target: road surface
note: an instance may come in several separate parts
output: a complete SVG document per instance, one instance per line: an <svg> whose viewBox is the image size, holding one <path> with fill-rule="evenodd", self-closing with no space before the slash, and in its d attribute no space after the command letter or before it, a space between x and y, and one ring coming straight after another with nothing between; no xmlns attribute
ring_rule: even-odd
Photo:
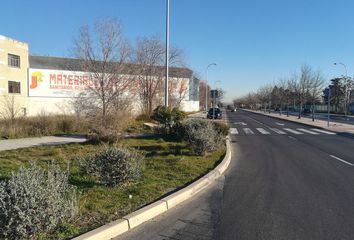
<svg viewBox="0 0 354 240"><path fill-rule="evenodd" d="M235 113L228 113L233 152L232 162L224 177L206 191L179 207L116 239L248 239L274 240L279 239L316 239L323 240L344 239L354 239L354 142L352 138L340 136L331 132L248 112L239 111Z"/></svg>

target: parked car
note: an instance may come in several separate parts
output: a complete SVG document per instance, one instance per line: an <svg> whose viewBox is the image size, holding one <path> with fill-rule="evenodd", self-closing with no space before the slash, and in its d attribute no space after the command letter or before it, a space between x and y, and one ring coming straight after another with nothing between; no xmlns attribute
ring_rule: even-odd
<svg viewBox="0 0 354 240"><path fill-rule="evenodd" d="M207 118L210 119L221 119L222 117L222 111L218 108L210 108L207 114ZM213 118L213 113L215 114Z"/></svg>

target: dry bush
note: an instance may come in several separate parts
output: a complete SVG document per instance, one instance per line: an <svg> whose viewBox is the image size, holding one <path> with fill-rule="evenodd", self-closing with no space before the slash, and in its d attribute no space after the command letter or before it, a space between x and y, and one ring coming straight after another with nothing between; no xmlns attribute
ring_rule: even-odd
<svg viewBox="0 0 354 240"><path fill-rule="evenodd" d="M24 117L12 119L4 119L0 120L0 139L3 138L7 139L29 137L43 136L61 134L89 134L98 135L102 141L107 141L105 139L110 142L116 142L112 139L117 139L122 135L123 131L132 120L133 118L131 113L127 111L115 111L115 112L105 117L107 125L103 128L101 117L97 116L58 115L49 115L42 113L34 117Z"/></svg>
<svg viewBox="0 0 354 240"><path fill-rule="evenodd" d="M5 139L41 136L60 134L66 134L77 133L84 134L88 133L89 129L89 124L88 120L84 118L80 118L72 115L49 115L41 114L34 117L25 117L17 118L13 120L7 119L0 120L0 138L7 138Z"/></svg>
<svg viewBox="0 0 354 240"><path fill-rule="evenodd" d="M71 220L78 211L78 205L76 191L76 187L70 185L68 179L69 177L68 172L62 171L58 166L53 163L48 166L48 170L44 170L33 163L29 168L21 167L15 174L14 172L9 180L0 182L0 239L34 239L36 234L40 232L46 232L54 228L59 222Z"/></svg>
<svg viewBox="0 0 354 240"><path fill-rule="evenodd" d="M144 165L144 157L140 154L134 150L121 147L110 147L91 155L89 155L81 159L80 164L80 169L82 173L91 175L95 178L101 183L111 186L115 186L120 185L128 181L136 178L140 176Z"/></svg>
<svg viewBox="0 0 354 240"><path fill-rule="evenodd" d="M214 124L204 119L188 119L181 122L180 130L181 130L183 137L190 145L195 151L199 155L204 155L208 152L214 151L221 144L223 140L222 132L215 128Z"/></svg>
<svg viewBox="0 0 354 240"><path fill-rule="evenodd" d="M106 142L113 143L119 141L123 136L124 131L134 118L131 113L127 111L117 111L109 115L105 116L106 126L101 125L103 119L99 116L89 118L89 130L88 139L94 142Z"/></svg>

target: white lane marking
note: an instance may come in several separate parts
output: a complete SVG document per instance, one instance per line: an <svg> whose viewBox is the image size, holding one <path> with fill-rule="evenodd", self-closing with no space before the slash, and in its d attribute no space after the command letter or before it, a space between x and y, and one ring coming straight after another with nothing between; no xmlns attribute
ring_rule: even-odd
<svg viewBox="0 0 354 240"><path fill-rule="evenodd" d="M291 139L297 141L297 139L296 138L292 136L287 136Z"/></svg>
<svg viewBox="0 0 354 240"><path fill-rule="evenodd" d="M234 122L235 125L239 125L246 126L247 124L248 123L240 122Z"/></svg>
<svg viewBox="0 0 354 240"><path fill-rule="evenodd" d="M333 155L330 155L330 157L331 157L342 162L351 166L354 166L354 164L346 161L340 158Z"/></svg>
<svg viewBox="0 0 354 240"><path fill-rule="evenodd" d="M305 129L301 128L297 128L297 130L307 133L314 135L318 135L320 133L315 132Z"/></svg>
<svg viewBox="0 0 354 240"><path fill-rule="evenodd" d="M238 134L238 130L235 128L230 128L230 134Z"/></svg>
<svg viewBox="0 0 354 240"><path fill-rule="evenodd" d="M319 129L316 129L314 128L310 130L312 130L318 132L327 134L332 135L336 135L336 133L331 132Z"/></svg>
<svg viewBox="0 0 354 240"><path fill-rule="evenodd" d="M288 128L282 128L285 130L294 134L300 135L298 134L304 134L301 132L299 132L295 130Z"/></svg>
<svg viewBox="0 0 354 240"><path fill-rule="evenodd" d="M257 120L252 118L253 117L247 117L254 121L262 125L263 125L265 124Z"/></svg>
<svg viewBox="0 0 354 240"><path fill-rule="evenodd" d="M271 134L269 132L262 128L256 128L260 133L265 134Z"/></svg>
<svg viewBox="0 0 354 240"><path fill-rule="evenodd" d="M277 133L278 134L287 134L285 132L280 130L276 128L268 128L271 130Z"/></svg>
<svg viewBox="0 0 354 240"><path fill-rule="evenodd" d="M249 128L243 128L243 131L247 134L254 134L254 132Z"/></svg>
<svg viewBox="0 0 354 240"><path fill-rule="evenodd" d="M282 123L276 122L274 123L280 126L284 126L286 124Z"/></svg>

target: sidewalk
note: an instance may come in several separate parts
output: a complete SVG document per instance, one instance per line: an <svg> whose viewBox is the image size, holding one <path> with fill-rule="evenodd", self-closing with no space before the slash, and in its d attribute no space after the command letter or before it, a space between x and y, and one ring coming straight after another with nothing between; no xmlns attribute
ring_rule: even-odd
<svg viewBox="0 0 354 240"><path fill-rule="evenodd" d="M188 118L202 118L206 119L206 117L207 113L203 111L200 112L188 115Z"/></svg>
<svg viewBox="0 0 354 240"><path fill-rule="evenodd" d="M75 136L47 136L45 137L28 138L14 139L4 140L0 140L0 151L10 150L14 149L32 147L36 146L51 145L57 145L70 143L74 142L76 143L85 142L87 139L83 137Z"/></svg>
<svg viewBox="0 0 354 240"><path fill-rule="evenodd" d="M305 118L298 119L298 117L289 115L289 117L286 116L286 113L281 115L281 117L279 113L265 113L262 111L258 111L252 110L244 109L242 110L247 111L263 115L281 119L298 123L306 124L307 125L321 128L333 131L333 132L354 134L354 125L342 123L334 122L330 122L329 128L328 126L327 128L327 121L314 119L316 120L314 121L311 120L313 119Z"/></svg>
<svg viewBox="0 0 354 240"><path fill-rule="evenodd" d="M200 112L188 115L188 118L192 118L207 119L207 113L203 111ZM222 111L223 117L222 115L222 119L209 119L212 121L223 121L225 122L227 118L227 114L226 111Z"/></svg>

